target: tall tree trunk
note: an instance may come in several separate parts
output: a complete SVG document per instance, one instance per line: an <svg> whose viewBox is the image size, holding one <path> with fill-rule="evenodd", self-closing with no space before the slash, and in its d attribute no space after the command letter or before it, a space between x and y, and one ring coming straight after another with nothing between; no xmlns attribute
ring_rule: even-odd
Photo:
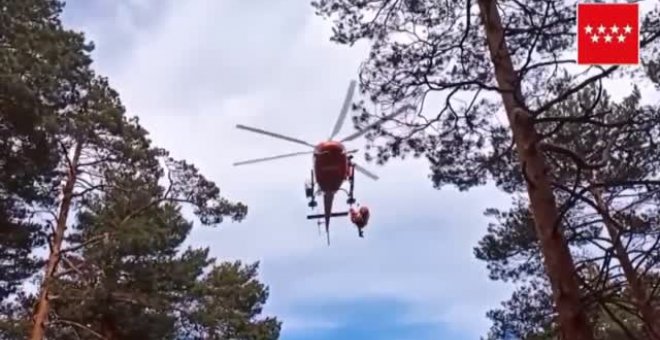
<svg viewBox="0 0 660 340"><path fill-rule="evenodd" d="M51 249L45 271L45 275L41 285L39 297L33 319L33 325L30 340L43 340L45 333L45 328L48 317L49 309L49 291L50 285L58 266L60 259L60 253L67 225L67 221L72 201L74 187L78 177L77 165L80 158L82 147L82 143L78 142L76 144L73 156L69 165L69 170L66 182L62 191L62 201L60 206L56 223L56 229L51 244Z"/></svg>
<svg viewBox="0 0 660 340"><path fill-rule="evenodd" d="M534 218L536 233L539 240L545 268L552 288L554 301L558 315L561 339L572 340L594 340L593 332L581 302L581 296L573 260L568 246L561 232L558 210L548 176L544 157L538 146L538 135L528 113L515 96L521 96L517 84L517 77L506 45L500 16L497 9L497 0L478 0L479 6L496 78L507 114L523 173L527 181L528 193Z"/></svg>
<svg viewBox="0 0 660 340"><path fill-rule="evenodd" d="M590 191L594 197L609 235L613 243L614 253L621 266L631 291L634 302L643 319L645 327L645 331L651 340L660 340L660 313L650 302L651 297L649 289L643 280L635 270L628 254L619 237L619 230L615 224L615 222L609 214L608 209L602 197L602 190L595 189Z"/></svg>

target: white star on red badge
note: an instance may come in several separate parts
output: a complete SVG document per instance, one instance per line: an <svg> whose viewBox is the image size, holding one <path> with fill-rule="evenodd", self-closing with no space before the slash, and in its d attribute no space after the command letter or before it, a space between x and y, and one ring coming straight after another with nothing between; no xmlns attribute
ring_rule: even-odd
<svg viewBox="0 0 660 340"><path fill-rule="evenodd" d="M627 24L623 27L614 24L608 27L600 23L597 27L595 27L589 24L584 27L585 34L589 36L591 41L594 43L599 43L602 36L602 40L606 43L612 43L615 39L619 43L625 42L627 34L631 34L633 27Z"/></svg>

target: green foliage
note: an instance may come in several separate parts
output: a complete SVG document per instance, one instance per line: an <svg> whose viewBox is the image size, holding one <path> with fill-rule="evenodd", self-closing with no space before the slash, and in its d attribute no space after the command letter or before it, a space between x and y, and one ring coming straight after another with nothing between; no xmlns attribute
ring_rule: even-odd
<svg viewBox="0 0 660 340"><path fill-rule="evenodd" d="M59 146L52 137L53 123L57 114L75 101L78 94L76 87L90 77L87 67L91 61L89 54L92 47L85 43L82 34L63 29L58 17L62 6L61 2L37 0L13 1L1 0L0 8L0 114L0 300L13 293L20 282L33 274L40 266L39 261L30 255L32 249L45 243L41 236L42 226L32 221L35 213L29 209L34 204L53 203L52 189L58 184L54 178L58 157L56 153Z"/></svg>
<svg viewBox="0 0 660 340"><path fill-rule="evenodd" d="M263 319L257 319L268 297L268 289L257 280L258 263L244 265L239 262L218 264L201 280L192 296L193 304L188 300L182 308L185 312L186 318L179 333L189 337L193 335L200 336L206 339L278 339L281 323L271 316Z"/></svg>
<svg viewBox="0 0 660 340"><path fill-rule="evenodd" d="M474 250L475 256L482 261L487 261L487 266L492 280L515 281L529 277L542 275L543 271L538 242L535 231L532 217L523 200L515 202L515 208L508 212L502 212L496 209L488 209L484 215L496 219L498 223L489 223L487 233L482 239Z"/></svg>
<svg viewBox="0 0 660 340"><path fill-rule="evenodd" d="M557 331L554 321L553 303L551 294L547 282L539 281L534 281L528 285L524 285L520 287L513 293L511 298L502 304L502 309L491 310L487 314L488 318L492 320L493 324L488 335L488 339L504 339L549 340L553 338Z"/></svg>
<svg viewBox="0 0 660 340"><path fill-rule="evenodd" d="M559 340L557 327L550 290L546 281L541 278L518 287L508 301L502 303L502 308L489 311L486 315L494 322L486 339L505 339L546 340ZM630 302L627 289L622 285L618 284L613 280L604 283L606 293L595 297L599 300L589 302L588 312L594 326L595 338L599 340L640 339L647 339L646 335L643 330L643 324L638 315L634 312L635 308ZM592 274L583 273L589 281L599 279Z"/></svg>
<svg viewBox="0 0 660 340"><path fill-rule="evenodd" d="M333 21L333 42L350 45L365 39L370 42L371 52L360 70L361 88L374 105L359 103L354 107L361 113L354 120L357 128L364 128L405 103L415 103L422 107L414 114L407 114L368 132L367 158L382 164L395 157L426 157L430 166L430 178L437 189L449 183L463 190L491 181L504 192L519 194L541 177L549 181L560 204L560 220L555 229L568 243L579 268L602 262L604 272L621 275L611 259L613 240L602 236L604 214L594 207L592 192L595 187L605 192L609 213L617 213L618 227L630 253L656 253L652 241L657 235L657 184L658 155L657 148L659 108L640 106L640 93L636 90L621 103L612 104L600 85L601 78L633 79L641 84L657 82L656 72L660 41L660 17L658 8L641 19L641 49L646 69L590 68L577 73L567 66L575 62L567 57L575 42L575 1L552 0L536 1L498 1L496 5L504 32L506 52L510 55L514 70L502 72L514 88L514 105L524 108L540 138L520 146L535 154L542 151L548 164L548 171L534 173L535 180L528 180L520 169L509 126L499 119L501 90L497 86L493 64L502 62L489 51L483 21L494 17L485 17L483 7L497 2L461 0L449 1L411 0L404 1L319 0L311 2L317 14ZM491 279L515 282L522 286L501 310L489 314L495 323L492 335L496 338L527 337L554 330L549 291L540 288L546 281L537 232L526 200L516 200L510 212L490 210L487 214L497 219L475 250L475 256L487 262ZM592 315L601 315L592 311L607 293L600 282L583 285ZM553 275L555 287L573 293L568 275L554 266ZM560 251L544 244L544 252L560 255ZM536 200L534 206L550 206L547 195L544 201ZM631 215L641 220L633 232ZM547 213L539 225L551 224ZM542 235L551 235L547 227Z"/></svg>
<svg viewBox="0 0 660 340"><path fill-rule="evenodd" d="M208 249L185 248L184 244L195 222L213 227L228 218L238 222L245 217L248 207L222 197L219 188L190 163L170 157L167 151L154 146L137 118L128 118L118 95L105 77L93 74L89 53L92 49L81 34L63 29L59 17L63 4L57 0L0 1L0 67L3 71L0 89L0 266L0 339L24 339L30 330L37 297L18 289L45 264L31 253L60 234L64 241L52 244L51 258L56 264L55 275L42 287L49 297L47 337L61 339L97 339L100 334L110 339L178 339L203 338L277 339L281 323L275 318L259 318L268 295L268 288L257 279L258 264L226 263L210 258ZM182 214L189 209L197 219L189 220Z"/></svg>
<svg viewBox="0 0 660 340"><path fill-rule="evenodd" d="M94 332L112 339L136 338L145 339L208 338L273 339L278 337L280 324L275 318L257 319L268 296L267 288L257 280L257 264L245 266L239 262L214 265L215 260L208 257L208 249L181 248L193 225L183 217L180 205L164 195L190 195L188 201L199 205L203 215L213 221L221 220L222 214L240 215L240 206L224 206L226 202L206 203L212 201L217 190L207 190L214 185L199 176L192 166L178 164L176 171L186 168L183 174L168 176L173 179L169 190L158 185L160 179L148 176L128 178L115 184L114 189L87 201L80 209L75 237L63 259L63 268L53 292L58 297L52 304L52 323L57 326L49 328L50 336L63 339L71 338L75 331L81 338ZM84 330L69 326L73 323L86 326ZM198 183L206 184L198 188Z"/></svg>
<svg viewBox="0 0 660 340"><path fill-rule="evenodd" d="M486 45L478 1L460 0L451 1L413 0L402 1L319 0L311 2L318 15L333 21L332 41L349 45L362 41L369 41L371 51L360 69L361 89L374 105L359 102L354 108L360 112L355 119L356 128L363 128L380 119L404 103L428 104L414 114L409 114L375 128L368 134L367 157L383 164L392 158L408 156L424 157L429 161L430 178L436 188L449 184L465 189L493 180L497 186L508 192L523 190L523 178L520 172L509 129L497 116L502 110L490 54ZM559 53L571 51L574 46L575 6L577 1L546 0L522 2L509 2L499 7L505 32L507 49L511 55L517 77L516 104L529 109L534 118L543 116L574 94L608 76L632 77L648 80L641 72L592 68L582 73L569 73L565 65L575 63ZM650 66L658 57L660 16L657 8L642 19L642 52Z"/></svg>
<svg viewBox="0 0 660 340"><path fill-rule="evenodd" d="M657 272L657 254L660 250L657 243L659 212L656 193L660 184L655 180L660 163L658 156L656 141L660 134L657 123L660 118L659 107L640 105L640 92L636 89L619 103L613 103L606 92L596 86L591 86L564 101L538 119L544 135L545 151L554 172L550 172L562 212L562 231L573 253L585 296L584 301L594 322L597 339L619 339L625 331L637 334L638 338L643 338L637 308L626 288L629 284L623 275L617 256L629 256L637 268L648 268L639 272L640 277ZM491 279L518 283L518 288L509 301L503 302L503 308L490 311L487 316L493 320L490 339L507 339L507 335L521 338L556 337L556 327L550 292L540 259L540 250L534 230L533 218L526 199L517 199L509 211L487 210L486 215L494 218L486 234L475 249L476 258L487 262ZM617 236L623 245L624 254L615 253L613 238L604 226L609 220L617 225ZM608 212L599 210L592 194L594 187L599 189L608 205ZM658 282L650 281L649 287L655 286Z"/></svg>

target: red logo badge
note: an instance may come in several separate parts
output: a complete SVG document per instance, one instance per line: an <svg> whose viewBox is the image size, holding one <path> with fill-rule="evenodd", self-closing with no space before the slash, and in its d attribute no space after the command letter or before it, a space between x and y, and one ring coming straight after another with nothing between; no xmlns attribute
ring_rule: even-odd
<svg viewBox="0 0 660 340"><path fill-rule="evenodd" d="M638 3L626 4L578 3L577 8L577 63L585 65L638 65L640 57L639 26L639 8Z"/></svg>

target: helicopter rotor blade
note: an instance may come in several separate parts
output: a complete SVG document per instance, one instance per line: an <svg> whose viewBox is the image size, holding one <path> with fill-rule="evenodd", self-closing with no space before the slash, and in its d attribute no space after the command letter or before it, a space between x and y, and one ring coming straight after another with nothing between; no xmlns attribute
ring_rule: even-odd
<svg viewBox="0 0 660 340"><path fill-rule="evenodd" d="M358 172L360 172L366 176L374 180L378 180L379 178L378 176L367 170L361 166L357 164L354 164L355 168Z"/></svg>
<svg viewBox="0 0 660 340"><path fill-rule="evenodd" d="M367 133L371 129L383 123L388 120L393 118L407 111L416 108L412 105L405 105L400 108L392 113L383 117L375 122L356 132L342 139L340 142L347 142L355 139Z"/></svg>
<svg viewBox="0 0 660 340"><path fill-rule="evenodd" d="M235 166L250 164L261 162L291 157L302 155L312 154L315 152L313 151L306 151L304 152L298 152L279 155L275 156L267 157L256 159L248 160L239 162L232 164Z"/></svg>
<svg viewBox="0 0 660 340"><path fill-rule="evenodd" d="M300 144L305 145L311 147L315 147L315 146L309 143L302 140L275 133L256 128L245 126L246 125L237 124L236 127L237 128L253 132L270 136L276 138L281 139Z"/></svg>
<svg viewBox="0 0 660 340"><path fill-rule="evenodd" d="M357 82L353 79L349 84L348 90L341 109L337 120L333 130L331 134L330 139L334 138L338 134L342 127L346 118L351 102L355 89Z"/></svg>

